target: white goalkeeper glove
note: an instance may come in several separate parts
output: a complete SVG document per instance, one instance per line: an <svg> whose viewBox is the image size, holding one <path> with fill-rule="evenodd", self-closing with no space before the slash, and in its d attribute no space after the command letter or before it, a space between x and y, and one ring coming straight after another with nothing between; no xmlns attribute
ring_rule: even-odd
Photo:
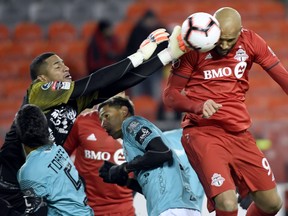
<svg viewBox="0 0 288 216"><path fill-rule="evenodd" d="M143 61L145 61L149 59L152 55L156 49L158 44L159 44L165 41L168 41L169 37L168 39L169 34L163 27L152 32L141 44L137 52L127 57L132 61L133 66L136 67L143 63Z"/></svg>
<svg viewBox="0 0 288 216"><path fill-rule="evenodd" d="M159 58L163 64L163 65L167 65L168 64L172 61L179 58L180 57L187 51L187 47L185 45L181 35L181 27L177 25L178 26L175 26L171 35L169 38L169 43L167 48L161 51L158 55Z"/></svg>

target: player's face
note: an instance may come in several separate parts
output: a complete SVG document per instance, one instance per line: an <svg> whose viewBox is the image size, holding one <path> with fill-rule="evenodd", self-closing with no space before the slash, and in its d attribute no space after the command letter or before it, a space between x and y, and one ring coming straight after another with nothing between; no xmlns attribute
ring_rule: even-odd
<svg viewBox="0 0 288 216"><path fill-rule="evenodd" d="M110 135L115 139L122 138L122 123L124 120L123 116L121 112L121 109L113 107L107 105L103 107L100 110L99 114L102 126L107 132Z"/></svg>
<svg viewBox="0 0 288 216"><path fill-rule="evenodd" d="M218 43L215 48L216 52L220 55L222 56L226 56L234 46L236 43L239 37L240 33L240 31L234 32L228 31L224 31L222 30L220 38Z"/></svg>
<svg viewBox="0 0 288 216"><path fill-rule="evenodd" d="M46 81L54 81L71 82L72 80L72 78L69 72L69 68L65 65L63 60L58 56L56 55L54 55L45 60L46 63L45 68L46 66L46 71L47 71L44 76L45 76Z"/></svg>

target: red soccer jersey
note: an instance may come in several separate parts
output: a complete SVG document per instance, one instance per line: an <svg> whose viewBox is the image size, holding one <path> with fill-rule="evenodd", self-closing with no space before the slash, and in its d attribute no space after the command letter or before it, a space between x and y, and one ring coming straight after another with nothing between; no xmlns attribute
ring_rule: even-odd
<svg viewBox="0 0 288 216"><path fill-rule="evenodd" d="M204 53L200 53L195 51L191 51L183 55L178 62L174 63L172 69L164 95L164 102L176 110L188 113L184 119L183 123L183 127L190 125L196 125L200 126L207 125L217 125L229 131L241 131L246 129L251 125L251 120L244 102L246 92L249 88L248 75L254 61L258 64L272 76L282 87L287 93L288 78L288 74L279 61L273 52L267 45L265 41L252 31L243 29L237 42L227 56L219 56L214 50ZM211 117L207 119L202 118L201 106L207 99L211 99L218 103L222 104L222 107ZM179 94L183 88L189 101ZM269 70L278 64L277 70ZM193 104L199 104L191 108Z"/></svg>
<svg viewBox="0 0 288 216"><path fill-rule="evenodd" d="M86 185L86 192L88 199L88 204L94 209L95 215L109 215L119 213L119 215L125 215L134 216L133 198L131 190L124 187L121 187L115 184L104 183L98 172L104 161L104 160L108 160L119 165L125 160L121 144L108 135L106 131L101 127L101 123L98 116L98 112L95 111L84 116L82 114L77 118L64 145L64 149L71 155L76 148L75 165L80 175L85 179Z"/></svg>

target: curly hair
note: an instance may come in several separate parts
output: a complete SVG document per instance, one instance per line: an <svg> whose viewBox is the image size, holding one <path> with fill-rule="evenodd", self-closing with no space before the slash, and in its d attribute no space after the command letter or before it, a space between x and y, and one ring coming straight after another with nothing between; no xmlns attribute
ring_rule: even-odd
<svg viewBox="0 0 288 216"><path fill-rule="evenodd" d="M44 145L51 143L49 139L49 135L48 124L47 120L44 114L38 106L30 104L26 104L19 110L16 116L15 122L16 124L16 132L20 139L23 144L28 146L31 147L36 147Z"/></svg>

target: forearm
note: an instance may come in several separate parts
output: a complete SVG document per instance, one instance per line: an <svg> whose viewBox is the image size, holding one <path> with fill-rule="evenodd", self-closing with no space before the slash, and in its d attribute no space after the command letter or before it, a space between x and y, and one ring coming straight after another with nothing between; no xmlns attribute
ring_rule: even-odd
<svg viewBox="0 0 288 216"><path fill-rule="evenodd" d="M163 66L163 65L158 56L156 56L152 58L153 59L147 61L141 65L136 68L132 69L129 73L127 73L122 77L119 79L117 83L114 83L105 87L104 88L99 90L99 93L97 101L98 103L98 99L101 102L129 88L134 86L143 81L148 77L156 72L161 72L160 70Z"/></svg>
<svg viewBox="0 0 288 216"><path fill-rule="evenodd" d="M160 137L156 137L150 141L146 148L146 153L145 151L144 155L135 157L135 158L127 163L125 167L127 172L129 172L141 170L147 170L156 168L163 165L163 163L164 163L173 159L172 153L171 149L170 149L165 145Z"/></svg>
<svg viewBox="0 0 288 216"><path fill-rule="evenodd" d="M125 59L119 62L114 64L98 70L90 75L82 79L75 81L75 84L73 92L70 98L74 99L80 96L90 94L109 85L113 86L118 80L126 74L130 72L134 67L130 59L129 58L125 58Z"/></svg>
<svg viewBox="0 0 288 216"><path fill-rule="evenodd" d="M278 62L277 64L269 69L267 69L267 71L272 78L278 83L285 92L287 95L288 93L288 74L287 70L286 70L281 62Z"/></svg>
<svg viewBox="0 0 288 216"><path fill-rule="evenodd" d="M166 106L175 110L175 111L182 112L191 112L197 114L202 114L203 103L192 101L186 95L180 94L182 93L175 89L165 89L163 96L163 101Z"/></svg>

